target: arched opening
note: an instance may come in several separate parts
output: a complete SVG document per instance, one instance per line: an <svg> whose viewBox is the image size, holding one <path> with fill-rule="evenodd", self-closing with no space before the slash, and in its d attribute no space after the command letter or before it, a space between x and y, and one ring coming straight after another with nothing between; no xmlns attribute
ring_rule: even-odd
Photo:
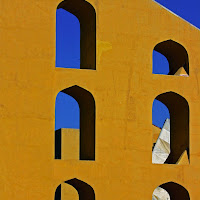
<svg viewBox="0 0 200 200"><path fill-rule="evenodd" d="M71 109L71 113L65 112L61 113L61 111L58 111L62 116L56 115L56 128L60 128L55 131L55 159L72 159L78 155L80 160L95 160L95 102L93 97L91 93L84 89L78 86L72 86L61 91L63 95L68 95L68 100L73 98L72 104L69 100L66 104L70 103L66 108ZM67 119L69 125L73 122L72 115L76 121L78 117L80 122L75 124L75 126L80 125L80 132L73 129L69 130L65 130L62 128L70 128L64 126L66 125L58 122L62 118ZM63 101L67 99L61 99L62 105L55 104L60 107L58 108L64 110L62 106L64 106ZM76 106L75 110L71 108L72 105ZM57 112L57 106L55 111ZM57 116L59 116L59 119L57 119Z"/></svg>
<svg viewBox="0 0 200 200"><path fill-rule="evenodd" d="M172 40L167 40L156 45L153 51L153 74L163 74L168 75L187 76L185 77L189 76L189 62L188 55L186 50L183 46L176 42Z"/></svg>
<svg viewBox="0 0 200 200"><path fill-rule="evenodd" d="M168 92L158 95L155 100L160 102L164 106L169 110L169 114L164 114L165 117L163 119L167 118L160 132L156 143L153 148L152 157L152 163L158 163L163 164L161 163L172 164L178 164L182 155L186 152L187 159L189 162L189 107L188 103L185 98L176 93L172 92ZM155 106L153 102L153 108L152 113L153 125L156 121L154 118L154 112ZM158 158L158 162L155 162L155 157L157 157L160 156L164 162L161 162ZM162 121L162 114L158 113L156 117ZM168 150L168 155L167 153Z"/></svg>
<svg viewBox="0 0 200 200"><path fill-rule="evenodd" d="M91 186L84 182L75 178L70 180L69 180L62 184L57 187L55 194L55 200L73 200L77 199L82 200L95 200L95 194L93 189ZM66 187L66 184L70 185L76 190L78 194L78 199L76 192L75 192L68 187Z"/></svg>
<svg viewBox="0 0 200 200"><path fill-rule="evenodd" d="M95 9L89 3L84 0L65 0L59 4L57 8L56 32L56 66L59 67L75 68L88 69L96 69L96 16Z"/></svg>
<svg viewBox="0 0 200 200"><path fill-rule="evenodd" d="M172 182L168 182L161 185L155 189L152 196L152 200L160 199L167 200L180 200L178 199L186 200L190 200L190 197L188 191L182 186L176 183Z"/></svg>

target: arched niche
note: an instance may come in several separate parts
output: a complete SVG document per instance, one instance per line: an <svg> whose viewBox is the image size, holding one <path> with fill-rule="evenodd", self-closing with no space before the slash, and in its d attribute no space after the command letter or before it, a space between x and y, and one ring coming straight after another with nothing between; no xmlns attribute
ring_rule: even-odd
<svg viewBox="0 0 200 200"><path fill-rule="evenodd" d="M84 0L64 0L58 5L57 9L63 9L76 16L79 21L80 25L80 68L83 69L96 69L96 13L94 7L86 1Z"/></svg>
<svg viewBox="0 0 200 200"><path fill-rule="evenodd" d="M165 74L168 75L174 75L185 76L189 76L189 61L188 54L185 48L180 44L172 40L166 40L156 45L154 48L153 54L153 58L154 58L154 53L155 51L160 53L161 54L167 59L169 67L168 73ZM155 69L154 68L156 60L153 59L153 66L153 70L152 70L154 74L159 74L159 69L157 73ZM159 57L157 57L159 61L163 59ZM160 66L161 69L164 66Z"/></svg>
<svg viewBox="0 0 200 200"><path fill-rule="evenodd" d="M179 160L185 151L187 151L188 161L189 159L189 107L188 103L185 98L178 94L173 92L167 92L157 96L155 99L161 102L168 108L170 115L170 152L165 162L167 164L176 164Z"/></svg>
<svg viewBox="0 0 200 200"><path fill-rule="evenodd" d="M95 160L95 101L91 93L88 91L78 86L73 86L60 91L70 96L75 99L79 106L80 114L80 136L79 159L82 160ZM60 159L62 159L61 154L62 156L62 150L61 146L62 140L62 133L60 128L59 130L55 132L55 158Z"/></svg>
<svg viewBox="0 0 200 200"><path fill-rule="evenodd" d="M152 199L153 199L155 195L156 196L155 199L157 196L160 200L162 196L162 199L167 199L167 197L170 197L170 200L190 200L190 197L188 191L182 186L174 182L168 182L166 183L165 183L161 185L157 188L154 191Z"/></svg>
<svg viewBox="0 0 200 200"><path fill-rule="evenodd" d="M64 182L64 184L67 184L71 186L76 190L78 194L79 200L95 200L95 194L93 188L88 184L78 179L74 178ZM67 199L67 190L65 193L61 190L64 189L61 187L66 187L62 184L58 186L55 193L55 197L54 200L65 200L69 199L73 196L76 196L76 193L75 195L71 192L73 191L69 191L69 195ZM62 195L63 194L65 195Z"/></svg>

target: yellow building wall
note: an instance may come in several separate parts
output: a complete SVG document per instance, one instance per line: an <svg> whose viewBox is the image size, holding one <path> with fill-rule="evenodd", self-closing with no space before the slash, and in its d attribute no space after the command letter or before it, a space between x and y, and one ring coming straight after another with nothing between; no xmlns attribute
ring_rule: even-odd
<svg viewBox="0 0 200 200"><path fill-rule="evenodd" d="M67 185L69 184L62 183L61 186L61 199L66 200L64 199L69 200L78 200L79 198L78 192L71 186Z"/></svg>
<svg viewBox="0 0 200 200"><path fill-rule="evenodd" d="M0 0L0 42L1 46L0 55L0 146L0 198L6 200L54 200L55 190L63 182L73 178L79 179L87 183L94 189L97 200L125 199L130 200L137 199L150 200L154 189L161 184L171 181L178 183L188 190L191 200L196 200L199 196L200 166L200 119L199 115L200 105L199 81L200 75L199 71L200 31L150 0L87 0L95 8L97 17L97 65L96 70L65 69L55 68L55 41L56 9L61 0L24 0L16 1ZM77 85L87 90L93 95L96 105L96 152L95 161L63 160L54 159L55 100L58 92L73 85ZM188 101L190 109L190 165L162 165L152 164L152 104L155 97L160 94L169 91L177 92ZM152 52L155 45L170 38L183 45L189 54L190 76L186 77L158 75L152 74Z"/></svg>
<svg viewBox="0 0 200 200"><path fill-rule="evenodd" d="M71 160L69 159L79 160L79 155L80 137L80 133L79 129L74 129L62 128L61 131L61 159L64 160Z"/></svg>

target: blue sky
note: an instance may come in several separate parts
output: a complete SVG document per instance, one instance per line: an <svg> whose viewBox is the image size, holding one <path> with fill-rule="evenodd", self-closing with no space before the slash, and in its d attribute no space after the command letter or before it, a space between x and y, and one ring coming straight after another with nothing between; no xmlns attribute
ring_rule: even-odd
<svg viewBox="0 0 200 200"><path fill-rule="evenodd" d="M200 28L200 1L198 0L156 0L156 2L157 2L168 9L174 13L187 21L197 27Z"/></svg>
<svg viewBox="0 0 200 200"><path fill-rule="evenodd" d="M73 68L80 68L80 25L79 21L75 16L68 12L63 9L58 9L56 15L56 63L56 67L61 67L68 68L66 67Z"/></svg>
<svg viewBox="0 0 200 200"><path fill-rule="evenodd" d="M78 19L74 16L66 11L62 9L58 9L56 15L57 16L56 21L56 67L73 68L80 68L80 25ZM67 95L60 92L57 96L56 100L55 119L55 130L62 128L79 128L79 110L78 103L71 97ZM197 27L200 28L200 0L155 0L157 2ZM167 117L169 118L169 112L165 105L155 99L152 109L153 120L153 124L159 127L162 127L164 122ZM167 74L169 71L169 67L168 62L165 57L161 54L154 51L152 57L153 55L153 73L158 74Z"/></svg>

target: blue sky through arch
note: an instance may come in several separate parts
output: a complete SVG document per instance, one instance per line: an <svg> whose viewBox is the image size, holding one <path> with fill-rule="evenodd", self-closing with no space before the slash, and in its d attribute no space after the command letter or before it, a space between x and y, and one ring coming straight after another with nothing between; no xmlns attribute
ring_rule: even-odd
<svg viewBox="0 0 200 200"><path fill-rule="evenodd" d="M162 128L166 119L169 118L170 120L170 114L168 108L161 102L155 99L153 103L152 110L152 124L160 128Z"/></svg>
<svg viewBox="0 0 200 200"><path fill-rule="evenodd" d="M61 128L73 128L78 129L80 126L80 121L79 119L80 115L80 111L78 103L74 98L62 92L59 92L56 98L56 102L55 107L56 107L55 112L55 130L57 130Z"/></svg>
<svg viewBox="0 0 200 200"><path fill-rule="evenodd" d="M169 63L166 57L160 53L154 50L153 51L153 74L160 74L167 75L169 72Z"/></svg>
<svg viewBox="0 0 200 200"><path fill-rule="evenodd" d="M80 24L78 18L64 9L60 8L61 9L57 9L56 14L56 67L69 68L75 68L79 69L80 67Z"/></svg>

